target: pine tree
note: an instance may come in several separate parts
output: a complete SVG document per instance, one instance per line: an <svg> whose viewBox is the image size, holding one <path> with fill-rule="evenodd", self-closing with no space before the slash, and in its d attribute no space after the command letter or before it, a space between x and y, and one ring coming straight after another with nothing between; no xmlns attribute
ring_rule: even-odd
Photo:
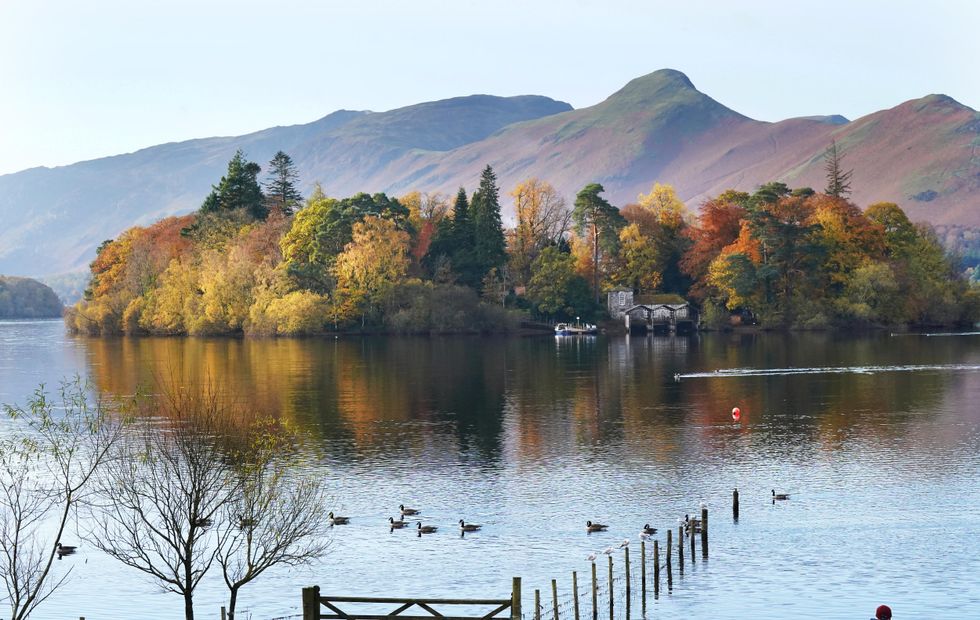
<svg viewBox="0 0 980 620"><path fill-rule="evenodd" d="M471 214L474 245L475 275L479 284L489 271L495 268L500 269L506 261L506 246L500 212L499 191L496 181L496 176L491 166L487 165L481 175L479 187L472 197Z"/></svg>
<svg viewBox="0 0 980 620"><path fill-rule="evenodd" d="M299 175L290 156L282 151L278 151L269 163L269 179L263 184L266 192L268 206L271 211L277 211L285 215L291 215L304 198L296 188L296 184L299 179Z"/></svg>
<svg viewBox="0 0 980 620"><path fill-rule="evenodd" d="M827 150L825 154L825 170L827 174L827 187L824 192L828 195L841 198L845 198L851 194L850 183L853 170L844 171L841 166L844 155L838 148L836 144L836 140L833 140L831 145Z"/></svg>
<svg viewBox="0 0 980 620"><path fill-rule="evenodd" d="M268 216L268 210L265 204L265 198L257 180L257 176L261 170L259 165L247 160L243 151L239 149L229 162L226 175L222 177L218 184L212 187L212 191L201 206L201 213L224 212L242 209L254 219L263 220Z"/></svg>
<svg viewBox="0 0 980 620"><path fill-rule="evenodd" d="M577 194L572 215L577 233L582 237L586 235L593 252L593 289L596 303L600 301L599 273L600 269L600 254L611 255L615 253L615 246L618 241L618 231L624 222L619 210L600 195L605 190L601 184L593 183L586 186Z"/></svg>

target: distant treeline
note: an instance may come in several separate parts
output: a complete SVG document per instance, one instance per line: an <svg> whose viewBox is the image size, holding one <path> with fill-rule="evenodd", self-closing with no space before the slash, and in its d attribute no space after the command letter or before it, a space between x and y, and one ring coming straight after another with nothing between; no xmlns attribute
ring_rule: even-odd
<svg viewBox="0 0 980 620"><path fill-rule="evenodd" d="M23 318L54 318L61 317L63 312L63 306L56 294L47 286L33 279L5 276L0 276L0 319Z"/></svg>
<svg viewBox="0 0 980 620"><path fill-rule="evenodd" d="M305 200L296 190L297 176L288 154L277 153L264 184L258 182L260 167L238 152L197 213L130 229L99 247L86 296L65 315L69 329L85 333L303 335L332 331L457 332L511 330L523 315L544 319L600 318L604 291L623 286L639 294L677 293L701 305L707 326L726 327L733 313L772 328L923 324L944 325L978 320L980 293L958 269L930 226L912 224L896 203L876 203L863 212L848 200L849 174L838 169L836 148L828 165L828 189L823 193L772 182L752 194L731 190L706 201L695 218L668 185L658 184L621 209L606 202L601 184L586 184L570 206L547 182L532 177L511 190L516 225L506 230L500 216L500 189L489 165L471 195L462 187L454 197L412 192L396 199L382 193L329 198L319 187Z"/></svg>

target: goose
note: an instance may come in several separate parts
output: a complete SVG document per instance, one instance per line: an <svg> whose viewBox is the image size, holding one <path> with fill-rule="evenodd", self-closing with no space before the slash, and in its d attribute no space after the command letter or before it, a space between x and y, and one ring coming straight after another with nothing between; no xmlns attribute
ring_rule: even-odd
<svg viewBox="0 0 980 620"><path fill-rule="evenodd" d="M480 530L482 526L475 524L466 524L463 519L459 519L459 523L461 531L466 532L472 532Z"/></svg>
<svg viewBox="0 0 980 620"><path fill-rule="evenodd" d="M773 488L772 493L772 497L774 501L777 500L786 500L790 499L790 495L788 494L781 493L777 494Z"/></svg>
<svg viewBox="0 0 980 620"><path fill-rule="evenodd" d="M417 527L419 535L426 533L433 533L437 531L437 526L428 525L424 525L420 522L418 522Z"/></svg>
<svg viewBox="0 0 980 620"><path fill-rule="evenodd" d="M408 516L420 514L420 511L412 508L406 508L402 503L399 508L403 516Z"/></svg>
<svg viewBox="0 0 980 620"><path fill-rule="evenodd" d="M65 555L69 555L75 553L77 546L71 546L63 545L59 542L56 546L58 556L60 557Z"/></svg>
<svg viewBox="0 0 980 620"><path fill-rule="evenodd" d="M657 529L651 527L648 523L643 526L643 527L641 531L642 534L646 534L648 536L652 535L657 533Z"/></svg>
<svg viewBox="0 0 980 620"><path fill-rule="evenodd" d="M336 525L344 525L349 524L351 518L340 516L335 516L332 511L328 513L328 522L331 526Z"/></svg>
<svg viewBox="0 0 980 620"><path fill-rule="evenodd" d="M605 531L609 526L597 523L593 523L592 521L587 521L587 532L596 532Z"/></svg>
<svg viewBox="0 0 980 620"><path fill-rule="evenodd" d="M191 520L191 525L198 528L205 528L210 527L213 523L212 518L201 517Z"/></svg>
<svg viewBox="0 0 980 620"><path fill-rule="evenodd" d="M403 528L407 523L403 520L394 521L393 517L389 517L390 527L393 529L399 528Z"/></svg>

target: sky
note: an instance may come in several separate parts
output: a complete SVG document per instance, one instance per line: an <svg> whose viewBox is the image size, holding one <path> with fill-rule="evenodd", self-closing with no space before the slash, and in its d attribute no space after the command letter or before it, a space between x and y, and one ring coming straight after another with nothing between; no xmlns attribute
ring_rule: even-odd
<svg viewBox="0 0 980 620"><path fill-rule="evenodd" d="M635 0L275 0L0 0L0 174L129 152L160 143L220 135L237 135L273 126L307 123L338 109L383 111L415 103L477 93L500 95L541 94L584 108L599 102L633 78L667 67L685 72L698 89L742 114L766 121L820 114L842 114L851 119L932 93L943 93L980 110L980 1L830 0L645 1Z"/></svg>

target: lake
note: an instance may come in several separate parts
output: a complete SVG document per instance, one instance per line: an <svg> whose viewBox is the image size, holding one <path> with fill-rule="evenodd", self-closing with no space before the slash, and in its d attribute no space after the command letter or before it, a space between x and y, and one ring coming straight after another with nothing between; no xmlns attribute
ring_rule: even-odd
<svg viewBox="0 0 980 620"><path fill-rule="evenodd" d="M591 614L588 555L629 539L633 565L632 617L639 617L639 529L645 522L662 529L657 538L705 501L710 511L711 558L687 563L668 593L663 575L659 599L646 601L648 618L870 618L878 604L887 603L899 618L965 616L980 605L980 334L939 335L839 334L704 334L687 337L367 338L264 340L70 337L59 322L0 322L0 401L22 403L41 381L54 388L61 378L78 374L109 394L129 394L159 382L188 385L210 379L260 412L290 418L316 437L307 462L335 498L328 510L351 516L351 525L333 528L330 554L314 567L270 573L242 591L239 608L256 620L300 615L301 588L310 584L336 595L507 598L513 575L523 577L525 616L531 618L534 588L541 590L545 618L551 618L551 579L557 579L562 613L570 611L571 572L578 571L583 617ZM80 541L79 552L55 566L73 569L70 581L33 618L181 618L182 602L84 543L85 522L71 523L72 539ZM423 520L441 530L425 538L385 527L401 503L421 509ZM216 618L227 596L216 572L197 593L198 618ZM458 519L484 524L481 532L459 536ZM609 532L586 534L588 519L609 524ZM732 520L731 495L740 492L740 520ZM772 503L771 490L792 495L789 501ZM599 553L599 580L605 582L606 557ZM618 548L613 554L618 576L624 559ZM735 405L743 412L739 424L730 415Z"/></svg>

